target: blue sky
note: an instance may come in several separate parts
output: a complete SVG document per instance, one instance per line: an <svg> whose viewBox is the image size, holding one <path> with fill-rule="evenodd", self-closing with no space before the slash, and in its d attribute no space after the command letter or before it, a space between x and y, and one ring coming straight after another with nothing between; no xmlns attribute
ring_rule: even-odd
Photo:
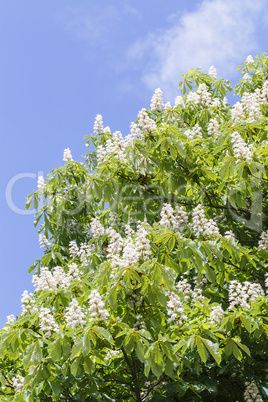
<svg viewBox="0 0 268 402"><path fill-rule="evenodd" d="M164 100L173 103L178 91L180 76L190 68L202 67L206 72L211 65L216 66L218 75L228 78L235 84L239 76L234 69L250 54L255 55L267 51L268 7L265 0L219 0L205 1L171 0L164 2L152 0L118 0L114 1L102 0L96 2L85 0L48 0L44 1L28 0L0 0L0 91L1 189L0 205L1 217L1 249L0 327L6 322L6 315L19 314L21 293L26 289L32 291L31 276L26 272L33 261L42 255L33 223L33 215L25 215L25 196L37 188L36 183L38 174L47 174L54 168L62 164L63 149L69 147L75 160L82 161L81 155L86 152L83 136L92 132L96 114L103 114L104 125L109 125L113 131L120 130L126 136L129 132L129 126L142 107L148 107L155 88L160 87L164 93Z"/></svg>

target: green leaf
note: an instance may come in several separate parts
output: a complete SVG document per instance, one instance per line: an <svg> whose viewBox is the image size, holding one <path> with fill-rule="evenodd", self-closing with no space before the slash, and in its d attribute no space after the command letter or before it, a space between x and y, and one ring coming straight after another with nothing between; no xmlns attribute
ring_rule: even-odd
<svg viewBox="0 0 268 402"><path fill-rule="evenodd" d="M62 350L61 349L61 340L59 337L54 343L50 343L48 348L49 352L49 353L51 357L54 362L60 359L61 357Z"/></svg>
<svg viewBox="0 0 268 402"><path fill-rule="evenodd" d="M71 374L75 377L77 376L79 369L80 364L82 357L83 356L80 356L76 357L71 365Z"/></svg>
<svg viewBox="0 0 268 402"><path fill-rule="evenodd" d="M201 339L198 336L196 339L197 346L197 350L200 357L203 362L203 363L207 363L206 362L208 358L209 354Z"/></svg>
<svg viewBox="0 0 268 402"><path fill-rule="evenodd" d="M110 333L110 332L103 328L103 327L96 326L92 329L96 335L107 340L110 344L114 344L114 342L113 338Z"/></svg>
<svg viewBox="0 0 268 402"><path fill-rule="evenodd" d="M204 338L200 338L208 350L209 352L213 357L217 363L218 364L220 364L221 361L221 357L219 353L219 347L218 343L214 343L209 340Z"/></svg>
<svg viewBox="0 0 268 402"><path fill-rule="evenodd" d="M80 355L82 350L82 339L81 337L76 339L74 345L73 345L71 354L70 358L71 360Z"/></svg>
<svg viewBox="0 0 268 402"><path fill-rule="evenodd" d="M25 368L31 365L31 364L38 365L42 360L42 350L40 346L39 341L38 341L33 344L29 345L26 349L26 353L24 357L24 361L23 363Z"/></svg>
<svg viewBox="0 0 268 402"><path fill-rule="evenodd" d="M94 365L93 361L88 357L90 356L86 356L84 359L84 364L85 372L88 374L92 374L94 370Z"/></svg>

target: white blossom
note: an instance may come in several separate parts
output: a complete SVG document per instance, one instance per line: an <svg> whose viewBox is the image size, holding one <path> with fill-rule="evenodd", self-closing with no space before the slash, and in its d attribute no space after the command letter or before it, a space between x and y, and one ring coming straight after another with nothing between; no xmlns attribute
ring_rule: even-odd
<svg viewBox="0 0 268 402"><path fill-rule="evenodd" d="M41 233L40 235L39 233L39 240L40 248L47 248L51 245L45 235Z"/></svg>
<svg viewBox="0 0 268 402"><path fill-rule="evenodd" d="M105 229L100 222L99 218L97 217L94 218L93 217L90 223L90 231L93 237L96 239L104 235L105 233Z"/></svg>
<svg viewBox="0 0 268 402"><path fill-rule="evenodd" d="M173 292L171 290L169 293L169 300L167 303L167 313L169 317L167 321L168 323L176 321L177 324L178 322L178 325L182 325L184 320L187 320L187 316L185 315L185 311L183 307L183 303L179 296Z"/></svg>
<svg viewBox="0 0 268 402"><path fill-rule="evenodd" d="M182 206L176 206L175 211L173 208L170 204L166 203L164 203L160 214L161 217L160 224L168 227L171 225L173 226L175 230L181 232L185 229L188 222L188 216L186 212Z"/></svg>
<svg viewBox="0 0 268 402"><path fill-rule="evenodd" d="M268 82L267 80L263 82L261 94L261 103L265 104L268 103Z"/></svg>
<svg viewBox="0 0 268 402"><path fill-rule="evenodd" d="M72 258L78 257L77 256L79 252L79 248L76 243L75 241L70 241L69 246L69 253Z"/></svg>
<svg viewBox="0 0 268 402"><path fill-rule="evenodd" d="M91 254L92 250L92 247L86 243L82 243L80 246L79 252L79 256L82 263L85 264L88 262L88 259Z"/></svg>
<svg viewBox="0 0 268 402"><path fill-rule="evenodd" d="M59 329L59 327L51 313L52 312L48 309L50 308L41 307L39 314L40 322L40 323L39 327L41 331L43 331L45 336L51 336L51 332L57 332Z"/></svg>
<svg viewBox="0 0 268 402"><path fill-rule="evenodd" d="M108 311L104 308L106 304L102 301L101 296L97 290L92 290L91 294L89 296L89 309L88 309L90 317L90 321L94 321L95 319L106 320L109 316L110 315Z"/></svg>
<svg viewBox="0 0 268 402"><path fill-rule="evenodd" d="M196 104L198 104L200 102L200 98L199 94L198 94L195 92L189 92L187 96L187 102L192 102Z"/></svg>
<svg viewBox="0 0 268 402"><path fill-rule="evenodd" d="M265 286L267 289L268 292L268 273L266 273L265 276Z"/></svg>
<svg viewBox="0 0 268 402"><path fill-rule="evenodd" d="M98 164L99 164L105 161L106 159L107 152L106 151L105 147L104 147L101 145L97 147L97 158Z"/></svg>
<svg viewBox="0 0 268 402"><path fill-rule="evenodd" d="M211 136L219 137L220 134L219 129L219 124L216 118L211 118L213 119L210 119L207 129L208 130L208 134Z"/></svg>
<svg viewBox="0 0 268 402"><path fill-rule="evenodd" d="M41 270L40 276L39 276L36 274L33 275L32 280L33 284L36 288L36 291L43 290L54 290L57 288L57 284L55 280L51 271L46 267L42 267Z"/></svg>
<svg viewBox="0 0 268 402"><path fill-rule="evenodd" d="M105 142L105 147L102 145L98 146L97 151L97 157L98 163L101 163L105 161L110 161L111 157L119 160L120 162L125 163L127 162L125 151L125 149L126 145L124 140L120 131L116 131L116 132L112 134L112 138L107 139L106 144Z"/></svg>
<svg viewBox="0 0 268 402"><path fill-rule="evenodd" d="M224 237L229 240L236 240L234 232L231 230L227 231L226 230Z"/></svg>
<svg viewBox="0 0 268 402"><path fill-rule="evenodd" d="M84 310L81 306L80 308L78 301L74 298L70 303L69 307L66 310L65 317L66 323L66 327L69 328L75 328L79 326L83 326L85 323L85 315Z"/></svg>
<svg viewBox="0 0 268 402"><path fill-rule="evenodd" d="M54 267L52 272L46 267L42 267L40 275L34 274L32 280L33 283L36 288L36 291L43 290L51 290L55 291L58 288L67 289L70 285L73 279L79 280L79 272L75 263L71 264L68 272L66 273L62 267L58 266Z"/></svg>
<svg viewBox="0 0 268 402"><path fill-rule="evenodd" d="M175 106L181 105L184 106L184 101L182 96L177 96L175 99Z"/></svg>
<svg viewBox="0 0 268 402"><path fill-rule="evenodd" d="M157 126L154 120L151 119L148 115L145 108L143 108L138 114L138 124L140 128L143 133L147 131L150 132L157 130Z"/></svg>
<svg viewBox="0 0 268 402"><path fill-rule="evenodd" d="M133 141L138 139L140 137L141 133L139 126L133 122L130 125L130 134L125 137L125 146L126 146L130 145Z"/></svg>
<svg viewBox="0 0 268 402"><path fill-rule="evenodd" d="M214 98L211 103L211 107L220 107L221 105L221 100L218 98ZM225 98L224 97L223 104L225 106L227 99Z"/></svg>
<svg viewBox="0 0 268 402"><path fill-rule="evenodd" d="M193 292L191 288L191 286L187 280L188 279L182 279L176 283L175 287L179 293L180 293L183 295L185 302L189 302L190 300L193 296Z"/></svg>
<svg viewBox="0 0 268 402"><path fill-rule="evenodd" d="M170 102L166 102L164 105L164 109L170 109L172 107Z"/></svg>
<svg viewBox="0 0 268 402"><path fill-rule="evenodd" d="M216 68L213 66L212 65L209 69L208 75L209 74L212 78L216 78L217 74Z"/></svg>
<svg viewBox="0 0 268 402"><path fill-rule="evenodd" d="M37 186L40 191L43 191L45 188L45 181L43 176L40 176L38 177Z"/></svg>
<svg viewBox="0 0 268 402"><path fill-rule="evenodd" d="M136 236L135 247L136 249L139 253L141 258L145 260L152 254L150 246L150 242L148 238L148 233L145 228L140 224L138 225L138 230Z"/></svg>
<svg viewBox="0 0 268 402"><path fill-rule="evenodd" d="M255 302L259 296L264 296L264 292L260 284L250 282L246 281L242 284L236 280L230 281L229 294L229 303L230 301L229 309L231 310L237 306L241 306L241 307L246 309L250 308L250 303Z"/></svg>
<svg viewBox="0 0 268 402"><path fill-rule="evenodd" d="M97 114L95 120L93 128L93 132L96 134L100 134L104 132L103 125L103 119L101 115L99 114Z"/></svg>
<svg viewBox="0 0 268 402"><path fill-rule="evenodd" d="M217 226L214 220L212 219L207 219L205 216L205 212L203 207L200 204L193 209L192 220L192 226L194 234L198 237L201 235L205 236L218 235L220 234Z"/></svg>
<svg viewBox="0 0 268 402"><path fill-rule="evenodd" d="M6 317L7 319L7 323L6 324L12 325L16 320L15 316L12 314Z"/></svg>
<svg viewBox="0 0 268 402"><path fill-rule="evenodd" d="M202 130L199 124L198 123L194 125L192 129L187 129L184 133L190 140L194 139L196 137L202 138Z"/></svg>
<svg viewBox="0 0 268 402"><path fill-rule="evenodd" d="M34 299L32 293L29 294L27 290L25 290L22 295L21 301L22 305L22 308L21 315L28 314L35 314L39 311Z"/></svg>
<svg viewBox="0 0 268 402"><path fill-rule="evenodd" d="M245 387L244 398L245 402L263 402L263 400L260 393L258 388L255 382L251 381L252 382L245 382Z"/></svg>
<svg viewBox="0 0 268 402"><path fill-rule="evenodd" d="M245 142L237 131L234 131L230 136L234 154L235 160L236 158L236 163L240 162L242 160L250 161L252 157L252 153L251 149L253 144L247 145Z"/></svg>
<svg viewBox="0 0 268 402"><path fill-rule="evenodd" d="M231 115L234 122L237 122L242 119L244 115L243 111L243 107L241 103L239 102L237 102L233 107L231 110Z"/></svg>
<svg viewBox="0 0 268 402"><path fill-rule="evenodd" d="M251 80L251 76L247 73L243 75L242 79L245 81Z"/></svg>
<svg viewBox="0 0 268 402"><path fill-rule="evenodd" d="M246 59L246 63L253 63L254 61L253 57L251 56L253 55L248 55Z"/></svg>
<svg viewBox="0 0 268 402"><path fill-rule="evenodd" d="M153 97L152 97L150 106L152 111L161 111L162 107L164 106L162 96L162 90L159 88L157 88L154 93Z"/></svg>
<svg viewBox="0 0 268 402"><path fill-rule="evenodd" d="M112 359L117 356L121 354L122 353L121 350L107 350L106 356L104 358L105 360L109 360Z"/></svg>
<svg viewBox="0 0 268 402"><path fill-rule="evenodd" d="M211 95L208 90L206 84L202 83L204 84L199 84L198 89L197 88L196 92L199 96L199 103L201 103L203 105L209 105L211 102Z"/></svg>
<svg viewBox="0 0 268 402"><path fill-rule="evenodd" d="M107 233L109 237L109 243L107 249L107 258L111 258L112 259L122 251L124 245L124 241L120 234L113 229L109 228L107 231Z"/></svg>
<svg viewBox="0 0 268 402"><path fill-rule="evenodd" d="M64 151L63 157L63 161L73 161L73 160L70 149L68 148L67 147Z"/></svg>
<svg viewBox="0 0 268 402"><path fill-rule="evenodd" d="M224 315L224 311L220 305L212 307L210 315L210 322L214 324L220 323Z"/></svg>
<svg viewBox="0 0 268 402"><path fill-rule="evenodd" d="M261 233L260 238L258 244L258 249L261 250L268 251L268 231L265 231Z"/></svg>
<svg viewBox="0 0 268 402"><path fill-rule="evenodd" d="M15 375L17 376L12 378L12 382L15 392L20 392L22 389L24 385L24 377L20 376L21 375Z"/></svg>

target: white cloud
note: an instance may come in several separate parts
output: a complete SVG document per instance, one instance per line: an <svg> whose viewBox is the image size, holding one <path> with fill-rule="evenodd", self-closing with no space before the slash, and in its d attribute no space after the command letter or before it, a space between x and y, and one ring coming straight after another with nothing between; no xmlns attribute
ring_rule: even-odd
<svg viewBox="0 0 268 402"><path fill-rule="evenodd" d="M172 15L173 27L152 33L145 38L133 44L128 51L128 57L130 61L134 61L143 69L142 82L152 90L160 86L168 96L174 96L182 73L186 73L189 68L201 67L205 72L212 64L217 68L218 76L223 76L230 79L238 64L242 63L246 56L251 53L254 55L259 52L257 31L263 18L268 14L265 10L265 0L211 0L202 2L196 10L188 13Z"/></svg>
<svg viewBox="0 0 268 402"><path fill-rule="evenodd" d="M102 9L102 12L97 8L93 8L89 11L84 9L72 7L67 7L67 12L65 16L66 29L71 32L79 39L86 40L91 47L96 47L105 44L107 36L112 34L113 28L114 26L120 18L119 14L117 10L114 6L110 5Z"/></svg>

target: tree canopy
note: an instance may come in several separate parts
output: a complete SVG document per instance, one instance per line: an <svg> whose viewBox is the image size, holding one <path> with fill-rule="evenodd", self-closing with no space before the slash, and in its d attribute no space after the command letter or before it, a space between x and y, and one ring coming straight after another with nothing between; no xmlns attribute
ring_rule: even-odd
<svg viewBox="0 0 268 402"><path fill-rule="evenodd" d="M33 204L37 211L34 224L38 227L39 240L45 254L28 269L33 275L34 292L22 294L22 309L19 317L9 316L8 321L0 333L0 401L7 401L210 401L268 401L264 388L268 383L268 205L268 145L267 138L268 116L268 57L264 54L253 59L250 55L241 68L242 78L234 89L239 101L231 107L225 96L232 89L229 81L217 78L215 68L211 67L208 74L196 68L183 75L180 83L181 95L175 99L175 105L163 103L161 89L156 90L149 109L141 109L128 137L104 127L101 114L96 116L93 134L86 137L85 163L75 162L69 149L64 150L64 166L55 169L46 178L38 177L38 190L28 197L26 208Z"/></svg>

